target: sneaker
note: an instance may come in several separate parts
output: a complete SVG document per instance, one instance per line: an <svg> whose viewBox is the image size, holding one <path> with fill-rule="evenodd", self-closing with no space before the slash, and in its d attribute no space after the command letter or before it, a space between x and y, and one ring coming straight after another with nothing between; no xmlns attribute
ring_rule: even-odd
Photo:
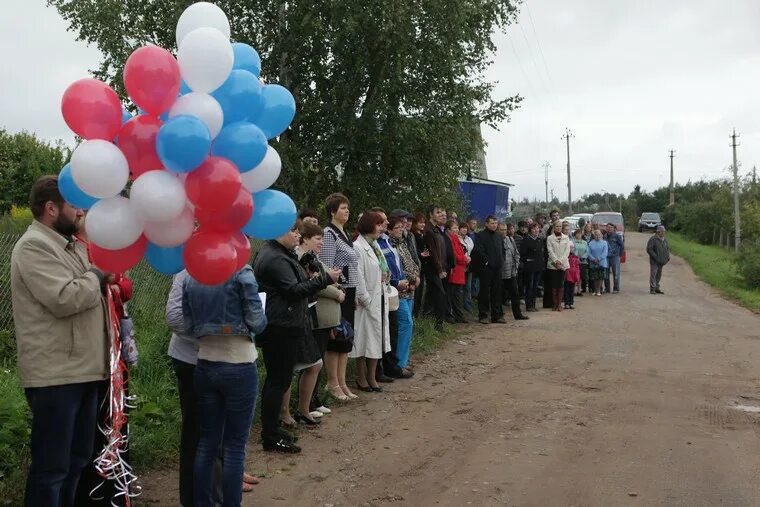
<svg viewBox="0 0 760 507"><path fill-rule="evenodd" d="M324 406L319 406L321 407L316 408L316 412L317 411L323 414L329 414L332 412L331 409L328 408Z"/></svg>
<svg viewBox="0 0 760 507"><path fill-rule="evenodd" d="M293 443L282 438L274 442L270 441L264 441L262 444L264 452L277 452L287 454L297 454L301 452L301 448Z"/></svg>
<svg viewBox="0 0 760 507"><path fill-rule="evenodd" d="M656 294L656 291L654 290L650 290L650 294Z"/></svg>
<svg viewBox="0 0 760 507"><path fill-rule="evenodd" d="M482 324L490 324L490 320L486 318L481 318L480 320L479 318L479 323Z"/></svg>
<svg viewBox="0 0 760 507"><path fill-rule="evenodd" d="M570 304L572 305L570 305L567 307L571 310L574 310L574 308L575 310L574 305Z"/></svg>
<svg viewBox="0 0 760 507"><path fill-rule="evenodd" d="M309 412L309 414L308 414L311 418L316 419L322 418L324 415L323 413L317 410L316 410Z"/></svg>
<svg viewBox="0 0 760 507"><path fill-rule="evenodd" d="M657 294L664 294L664 292L659 289L656 289L655 292Z"/></svg>
<svg viewBox="0 0 760 507"><path fill-rule="evenodd" d="M620 292L619 290L615 290L611 293L615 294L619 294Z"/></svg>
<svg viewBox="0 0 760 507"><path fill-rule="evenodd" d="M494 323L497 323L506 324L506 322L505 318L501 317L499 318L491 321Z"/></svg>

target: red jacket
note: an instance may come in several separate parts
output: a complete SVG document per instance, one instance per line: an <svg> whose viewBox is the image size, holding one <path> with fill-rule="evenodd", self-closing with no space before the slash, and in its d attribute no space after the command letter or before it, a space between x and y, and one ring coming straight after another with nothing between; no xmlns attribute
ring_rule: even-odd
<svg viewBox="0 0 760 507"><path fill-rule="evenodd" d="M449 273L447 279L448 283L455 285L465 285L465 272L467 264L467 257L461 244L459 238L456 234L449 233L449 235L453 248L455 259L455 266Z"/></svg>
<svg viewBox="0 0 760 507"><path fill-rule="evenodd" d="M566 270L565 277L565 281L571 283L578 283L581 281L580 268L580 263L579 259L576 255L571 253L569 256L569 269Z"/></svg>

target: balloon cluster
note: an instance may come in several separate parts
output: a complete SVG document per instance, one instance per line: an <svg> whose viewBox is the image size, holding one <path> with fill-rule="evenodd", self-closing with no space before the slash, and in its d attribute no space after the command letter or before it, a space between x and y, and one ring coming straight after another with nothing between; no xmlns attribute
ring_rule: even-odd
<svg viewBox="0 0 760 507"><path fill-rule="evenodd" d="M222 283L250 260L250 243L247 236L268 240L286 233L295 221L297 208L287 195L268 188L278 179L281 169L280 156L267 142L287 129L295 116L295 101L289 91L280 85L266 83L260 78L261 60L255 49L241 42L230 43L230 24L222 9L210 3L200 2L187 7L177 22L176 37L178 50L176 58L167 50L150 44L133 51L123 70L125 89L140 114L133 116L124 108L114 90L97 79L83 79L70 84L62 98L62 114L68 126L83 140L59 175L59 188L64 198L74 206L89 210L85 222L94 264L108 271L121 272L133 266L144 257L159 273L174 274L186 268L192 277L208 286Z"/></svg>

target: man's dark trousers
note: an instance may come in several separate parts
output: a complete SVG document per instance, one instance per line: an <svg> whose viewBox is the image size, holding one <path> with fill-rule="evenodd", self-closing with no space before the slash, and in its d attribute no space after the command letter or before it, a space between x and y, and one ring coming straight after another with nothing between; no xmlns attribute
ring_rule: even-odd
<svg viewBox="0 0 760 507"><path fill-rule="evenodd" d="M500 270L493 270L485 268L479 273L480 287L478 299L479 319L486 319L497 320L503 317L503 312L501 304L502 299L501 276Z"/></svg>
<svg viewBox="0 0 760 507"><path fill-rule="evenodd" d="M47 506L64 507L74 506L77 487L81 473L92 457L94 440L97 423L97 411L98 381L57 386L26 388L25 393L32 413L31 458L26 487L25 505L29 507Z"/></svg>
<svg viewBox="0 0 760 507"><path fill-rule="evenodd" d="M439 273L435 273L435 268L432 266L425 266L426 289L424 298L426 309L425 313L433 315L438 326L442 325L447 313L447 296L441 279Z"/></svg>
<svg viewBox="0 0 760 507"><path fill-rule="evenodd" d="M399 377L401 374L398 358L396 354L398 338L398 311L389 311L389 330L391 349L390 351L384 351L382 361L378 363L378 366L376 370L376 378L384 375L392 377Z"/></svg>
<svg viewBox="0 0 760 507"><path fill-rule="evenodd" d="M522 315L520 304L520 292L518 286L518 278L516 277L506 279L502 279L502 288L503 294L502 301L504 305L511 301L511 307L514 318L516 319Z"/></svg>

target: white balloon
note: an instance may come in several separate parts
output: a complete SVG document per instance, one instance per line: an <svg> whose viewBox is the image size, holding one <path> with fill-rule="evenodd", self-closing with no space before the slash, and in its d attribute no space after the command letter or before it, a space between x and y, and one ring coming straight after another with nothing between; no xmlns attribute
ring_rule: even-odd
<svg viewBox="0 0 760 507"><path fill-rule="evenodd" d="M202 27L194 30L185 36L179 48L177 57L182 77L191 90L198 92L210 93L222 85L229 75L232 69L234 57L232 47L228 39L220 32L214 28Z"/></svg>
<svg viewBox="0 0 760 507"><path fill-rule="evenodd" d="M176 36L177 48L188 34L197 28L206 27L213 28L219 31L229 40L230 34L230 24L228 19L223 10L214 4L207 2L198 2L191 5L183 11L177 23Z"/></svg>
<svg viewBox="0 0 760 507"><path fill-rule="evenodd" d="M178 98L172 107L169 113L169 118L179 115L190 115L198 118L208 127L212 140L217 136L223 125L224 116L223 111L217 100L209 94L196 92L191 92Z"/></svg>
<svg viewBox="0 0 760 507"><path fill-rule="evenodd" d="M195 220L193 211L188 207L178 216L171 220L164 222L145 222L144 227L144 231L145 235L150 242L158 246L166 248L175 247L181 245L187 241L193 233L195 226Z"/></svg>
<svg viewBox="0 0 760 507"><path fill-rule="evenodd" d="M130 199L135 210L145 220L164 222L175 218L182 213L186 206L186 195L183 183L172 174L164 170L151 170L140 175L134 182L130 191Z"/></svg>
<svg viewBox="0 0 760 507"><path fill-rule="evenodd" d="M88 212L85 222L85 227L89 240L101 247L107 249L116 250L128 247L137 241L143 232L143 221L136 212L130 200L121 196L116 196L98 201Z"/></svg>
<svg viewBox="0 0 760 507"><path fill-rule="evenodd" d="M119 148L111 142L103 140L85 140L73 152L71 160L71 167L72 177L81 190L92 197L103 198L109 198L118 194L124 189L129 177L129 171L128 162Z"/></svg>
<svg viewBox="0 0 760 507"><path fill-rule="evenodd" d="M241 179L246 189L252 193L263 190L269 187L276 181L280 174L281 170L281 160L279 155L275 149L268 145L265 157L261 163L252 170L241 173Z"/></svg>

